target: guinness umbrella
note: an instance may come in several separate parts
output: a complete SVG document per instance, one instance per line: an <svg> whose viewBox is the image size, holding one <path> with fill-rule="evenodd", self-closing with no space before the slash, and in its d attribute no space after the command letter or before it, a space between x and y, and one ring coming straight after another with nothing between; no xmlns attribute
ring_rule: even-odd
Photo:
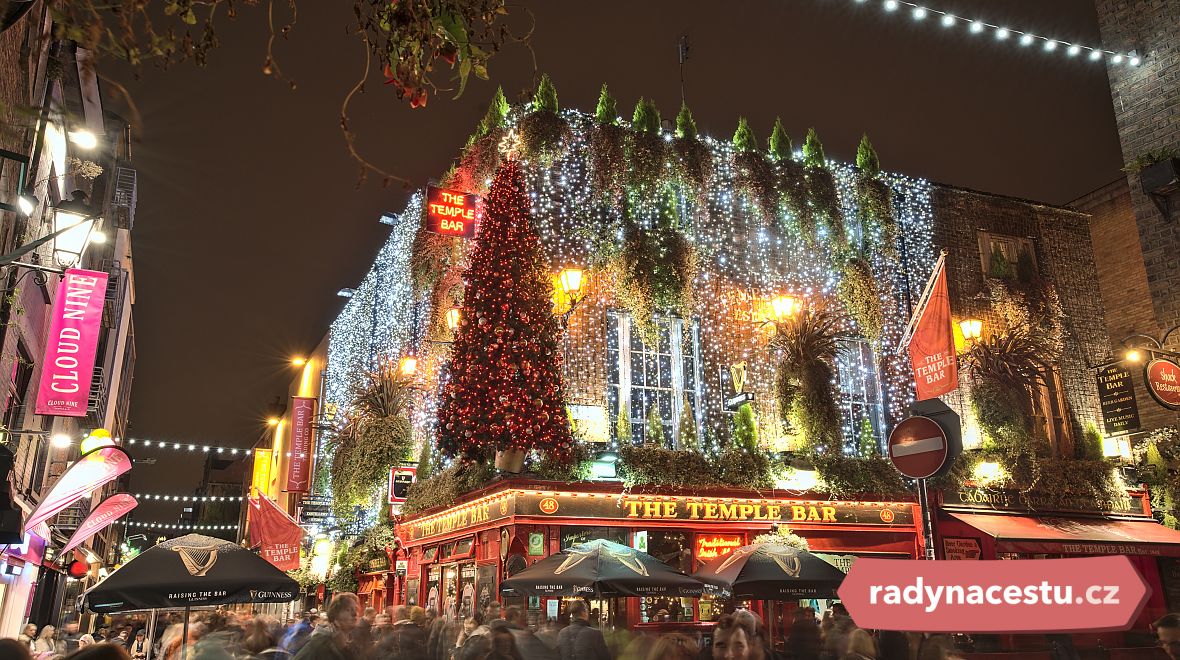
<svg viewBox="0 0 1180 660"><path fill-rule="evenodd" d="M508 595L561 596L589 595L599 597L640 596L699 596L704 588L700 581L677 570L647 554L626 546L602 539L592 541L570 547L560 553L540 561L501 583L501 591Z"/></svg>
<svg viewBox="0 0 1180 660"><path fill-rule="evenodd" d="M801 598L833 598L846 574L827 562L805 550L778 543L759 543L740 547L729 554L709 561L693 575L701 581L740 599L771 600L783 600Z"/></svg>
<svg viewBox="0 0 1180 660"><path fill-rule="evenodd" d="M299 593L298 583L256 554L233 543L221 539L195 534L191 534L163 542L145 551L122 566L101 582L83 594L83 603L95 612L104 613L151 609L186 608L194 606L212 606L237 603L284 603L296 599Z"/></svg>

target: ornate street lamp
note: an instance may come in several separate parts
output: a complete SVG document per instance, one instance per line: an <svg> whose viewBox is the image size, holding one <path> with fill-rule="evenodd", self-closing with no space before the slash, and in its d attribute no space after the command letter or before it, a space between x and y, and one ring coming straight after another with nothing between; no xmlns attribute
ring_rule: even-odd
<svg viewBox="0 0 1180 660"><path fill-rule="evenodd" d="M960 329L965 340L972 342L981 338L982 334L982 320L969 318L964 319L959 322Z"/></svg>

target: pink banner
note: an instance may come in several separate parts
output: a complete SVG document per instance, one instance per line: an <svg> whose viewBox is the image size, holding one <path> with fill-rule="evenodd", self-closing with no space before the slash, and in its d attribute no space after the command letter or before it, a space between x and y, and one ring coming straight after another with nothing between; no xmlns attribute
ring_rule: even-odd
<svg viewBox="0 0 1180 660"><path fill-rule="evenodd" d="M308 397L292 397L291 418L291 457L289 462L286 491L308 493L310 484L312 445L312 426L315 415L316 399Z"/></svg>
<svg viewBox="0 0 1180 660"><path fill-rule="evenodd" d="M118 446L106 446L92 451L84 455L67 469L25 521L24 529L32 529L98 488L114 480L132 468L131 458Z"/></svg>
<svg viewBox="0 0 1180 660"><path fill-rule="evenodd" d="M92 535L105 528L138 506L138 502L131 494L116 494L109 497L96 507L82 523L78 528L65 546L59 552L59 556L75 548Z"/></svg>
<svg viewBox="0 0 1180 660"><path fill-rule="evenodd" d="M35 414L80 417L86 415L102 312L107 287L108 273L77 269L67 269L59 285L53 306L49 333L35 408Z"/></svg>
<svg viewBox="0 0 1180 660"><path fill-rule="evenodd" d="M261 556L281 570L297 570L300 564L299 551L303 532L295 520L268 498L263 496L250 499L249 520L249 538L252 546L261 545Z"/></svg>

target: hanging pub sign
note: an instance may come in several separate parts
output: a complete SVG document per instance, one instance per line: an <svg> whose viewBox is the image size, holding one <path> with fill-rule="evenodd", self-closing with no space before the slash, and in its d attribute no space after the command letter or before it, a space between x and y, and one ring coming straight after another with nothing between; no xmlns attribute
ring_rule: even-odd
<svg viewBox="0 0 1180 660"><path fill-rule="evenodd" d="M291 406L291 449L288 467L286 491L304 493L309 491L310 485L312 446L312 425L315 415L316 398L308 397L292 397Z"/></svg>
<svg viewBox="0 0 1180 660"><path fill-rule="evenodd" d="M1149 392L1160 405L1172 410L1180 410L1180 365L1168 359L1157 358L1148 362L1145 366L1144 377Z"/></svg>
<svg viewBox="0 0 1180 660"><path fill-rule="evenodd" d="M474 238L480 198L476 195L428 185L426 202L427 230L434 233L465 238Z"/></svg>
<svg viewBox="0 0 1180 660"><path fill-rule="evenodd" d="M1115 435L1129 433L1139 430L1141 425L1130 370L1116 364L1107 366L1098 370L1097 381L1101 409L1105 430L1108 435Z"/></svg>
<svg viewBox="0 0 1180 660"><path fill-rule="evenodd" d="M391 468L389 487L389 504L403 504L407 499L409 487L415 482L417 468L414 466L403 466Z"/></svg>

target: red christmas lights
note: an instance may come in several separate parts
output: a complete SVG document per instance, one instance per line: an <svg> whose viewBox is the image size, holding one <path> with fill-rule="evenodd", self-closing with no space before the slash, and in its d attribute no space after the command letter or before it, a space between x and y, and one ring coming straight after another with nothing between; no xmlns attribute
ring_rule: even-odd
<svg viewBox="0 0 1180 660"><path fill-rule="evenodd" d="M484 460L494 451L542 449L561 461L569 457L573 441L564 409L558 324L552 309L552 284L541 254L541 249L522 175L515 162L509 160L497 170L486 204L476 247L467 274L463 306L453 348L449 379L444 388L439 414L438 436L440 449L448 455Z"/></svg>

